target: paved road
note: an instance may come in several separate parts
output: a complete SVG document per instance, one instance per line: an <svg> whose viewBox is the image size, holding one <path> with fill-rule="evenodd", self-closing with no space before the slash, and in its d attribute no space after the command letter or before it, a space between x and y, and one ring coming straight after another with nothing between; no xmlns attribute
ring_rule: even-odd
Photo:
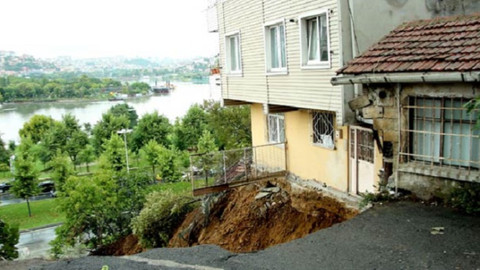
<svg viewBox="0 0 480 270"><path fill-rule="evenodd" d="M87 257L71 260L60 261L52 264L42 266L38 265L32 269L56 270L73 269L101 269L103 265L108 265L110 269L210 269L348 269L480 269L480 217L464 216L441 207L433 207L411 202L398 202L374 207L353 219L293 241L254 253L234 254L212 245L197 246L191 248L165 249L154 249L137 255L124 257ZM432 234L433 227L444 227L443 234Z"/></svg>
<svg viewBox="0 0 480 270"><path fill-rule="evenodd" d="M39 258L40 257L45 258L49 256L50 247L49 242L55 238L55 229L57 226L53 227L21 233L17 246L19 253L19 259Z"/></svg>
<svg viewBox="0 0 480 270"><path fill-rule="evenodd" d="M26 202L26 200L17 198L15 198L12 194L6 193L7 194L2 194L0 197L0 207L3 206L13 204ZM41 194L37 196L32 197L30 200L31 201L41 200L53 198L52 197L50 193L44 193L46 194Z"/></svg>

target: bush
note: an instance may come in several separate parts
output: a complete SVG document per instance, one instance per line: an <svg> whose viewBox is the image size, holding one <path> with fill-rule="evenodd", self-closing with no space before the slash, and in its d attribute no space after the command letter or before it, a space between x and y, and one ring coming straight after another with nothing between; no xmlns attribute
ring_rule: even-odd
<svg viewBox="0 0 480 270"><path fill-rule="evenodd" d="M15 246L18 242L19 238L19 230L18 226L10 226L1 220L0 221L0 259L8 260L12 260L18 257L18 252Z"/></svg>
<svg viewBox="0 0 480 270"><path fill-rule="evenodd" d="M193 198L178 195L173 193L170 191L161 191L157 192L154 192L148 195L147 200L140 214L132 220L132 229L134 234L138 236L143 247L165 247L170 239L177 228L183 221L185 217L194 207L191 202Z"/></svg>
<svg viewBox="0 0 480 270"><path fill-rule="evenodd" d="M480 184L470 183L465 183L465 184L454 189L451 193L448 199L448 202L451 206L469 214L480 215Z"/></svg>
<svg viewBox="0 0 480 270"><path fill-rule="evenodd" d="M10 169L9 165L5 164L6 163L1 163L0 166L0 172L6 172L10 170Z"/></svg>

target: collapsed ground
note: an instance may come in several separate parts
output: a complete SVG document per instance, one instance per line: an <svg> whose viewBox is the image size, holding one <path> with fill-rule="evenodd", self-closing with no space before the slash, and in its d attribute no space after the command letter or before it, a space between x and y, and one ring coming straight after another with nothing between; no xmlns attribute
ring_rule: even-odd
<svg viewBox="0 0 480 270"><path fill-rule="evenodd" d="M347 208L344 204L332 198L324 196L319 192L293 187L284 180L275 180L268 182L262 182L236 188L204 200L203 206L190 213L169 242L169 247L184 247L205 244L214 244L233 252L246 252L260 250L275 245L293 240L351 218L357 214L356 210Z"/></svg>

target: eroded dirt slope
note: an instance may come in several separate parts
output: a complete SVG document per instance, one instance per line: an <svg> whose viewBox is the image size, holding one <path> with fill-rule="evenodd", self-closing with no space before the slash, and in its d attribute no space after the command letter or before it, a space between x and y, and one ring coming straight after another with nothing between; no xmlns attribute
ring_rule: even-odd
<svg viewBox="0 0 480 270"><path fill-rule="evenodd" d="M314 191L299 190L293 189L287 182L279 181L259 183L236 188L211 198L206 207L197 209L188 215L169 243L169 247L184 247L201 244L215 244L234 252L246 252L264 249L270 246L290 241L348 219L356 215L356 210L346 208L344 204ZM209 215L202 213L207 211Z"/></svg>

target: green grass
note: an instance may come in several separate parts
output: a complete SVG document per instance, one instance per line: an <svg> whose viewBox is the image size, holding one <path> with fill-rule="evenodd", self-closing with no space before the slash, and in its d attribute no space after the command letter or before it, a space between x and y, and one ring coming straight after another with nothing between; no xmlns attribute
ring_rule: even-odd
<svg viewBox="0 0 480 270"><path fill-rule="evenodd" d="M159 183L155 185L148 187L148 193L149 193L153 191L160 191L169 190L176 194L182 194L191 195L192 191L191 183L187 181L188 182L175 182Z"/></svg>
<svg viewBox="0 0 480 270"><path fill-rule="evenodd" d="M25 203L14 204L10 205L0 206L0 218L4 220L7 224L15 224L19 225L20 230L33 228L55 223L62 222L65 220L65 215L56 209L56 199L48 199L46 200L36 201L30 202L32 213L32 217L28 217L28 211L27 204Z"/></svg>

